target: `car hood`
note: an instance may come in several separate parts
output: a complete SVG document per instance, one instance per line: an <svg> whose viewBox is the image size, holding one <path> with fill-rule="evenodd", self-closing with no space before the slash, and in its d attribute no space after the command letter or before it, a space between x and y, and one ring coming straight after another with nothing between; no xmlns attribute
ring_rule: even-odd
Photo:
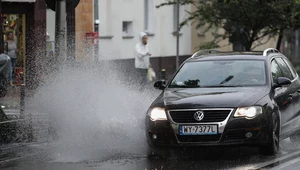
<svg viewBox="0 0 300 170"><path fill-rule="evenodd" d="M233 107L250 106L256 103L262 98L269 93L269 87L242 87L226 88L193 88L185 89L181 88L171 89L166 89L161 96L161 99L156 101L164 102L165 107L169 109L184 108L188 108L211 107Z"/></svg>

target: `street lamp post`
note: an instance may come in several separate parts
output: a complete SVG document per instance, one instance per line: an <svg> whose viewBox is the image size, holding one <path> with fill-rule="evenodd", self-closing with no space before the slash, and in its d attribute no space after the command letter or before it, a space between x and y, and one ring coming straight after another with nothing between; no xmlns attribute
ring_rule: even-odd
<svg viewBox="0 0 300 170"><path fill-rule="evenodd" d="M177 0L176 7L177 12L176 15L177 13L176 20L177 27L176 36L176 69L180 68L179 67L179 35L180 29L179 20L180 22L179 18L180 14L179 16L179 11L180 7L179 0Z"/></svg>
<svg viewBox="0 0 300 170"><path fill-rule="evenodd" d="M63 61L66 59L66 0L57 0L56 2L56 6L55 8L56 12L55 31L55 53L58 60Z"/></svg>
<svg viewBox="0 0 300 170"><path fill-rule="evenodd" d="M56 60L64 61L65 60L70 60L73 58L69 55L67 59L67 13L72 11L76 8L80 1L81 0L44 0L49 8L56 12L55 15L56 20L55 23L55 50ZM73 38L75 37L70 37Z"/></svg>

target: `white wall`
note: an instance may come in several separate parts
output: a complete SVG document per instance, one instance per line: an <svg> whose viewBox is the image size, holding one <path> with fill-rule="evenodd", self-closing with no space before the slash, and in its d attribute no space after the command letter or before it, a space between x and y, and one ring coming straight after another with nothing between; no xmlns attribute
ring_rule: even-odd
<svg viewBox="0 0 300 170"><path fill-rule="evenodd" d="M133 53L134 46L139 40L139 33L144 30L144 0L99 0L99 32L100 38L99 43L100 54L99 59L125 59L134 58ZM153 31L154 35L148 37L148 42L150 46L150 51L154 57L169 56L176 56L176 37L171 33L174 31L173 24L173 6L166 6L158 9L154 6L161 4L165 0L154 0L153 11ZM191 27L185 26L181 31L182 35L180 37L180 55L186 55L191 54ZM123 39L122 22L127 20L133 22L133 38ZM183 20L185 10L190 10L191 6L181 7L181 20ZM106 38L112 36L112 38ZM100 37L106 37L105 39Z"/></svg>

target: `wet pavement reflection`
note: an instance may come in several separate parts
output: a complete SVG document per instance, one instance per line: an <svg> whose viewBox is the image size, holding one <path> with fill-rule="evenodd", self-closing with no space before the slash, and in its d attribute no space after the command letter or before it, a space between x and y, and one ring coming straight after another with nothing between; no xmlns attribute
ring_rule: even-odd
<svg viewBox="0 0 300 170"><path fill-rule="evenodd" d="M96 149L80 154L80 152L71 152L67 154L60 153L53 148L57 147L55 143L32 144L14 149L3 151L0 158L0 169L20 169L25 170L56 169L87 169L138 170L180 170L199 169L203 170L218 169L237 169L235 170L245 169L299 169L300 164L298 162L300 151L288 141L283 141L283 147L280 153L276 156L266 156L260 155L257 148L247 147L217 148L210 148L212 147L197 149L179 150L173 151L170 158L166 159L148 159L143 151L139 153L132 150L132 152L125 152L109 149Z"/></svg>

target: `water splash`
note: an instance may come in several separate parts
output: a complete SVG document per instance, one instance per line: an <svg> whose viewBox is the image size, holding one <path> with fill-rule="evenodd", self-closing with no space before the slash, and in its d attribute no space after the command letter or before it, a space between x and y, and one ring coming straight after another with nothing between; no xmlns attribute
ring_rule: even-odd
<svg viewBox="0 0 300 170"><path fill-rule="evenodd" d="M125 83L119 75L117 70L112 70L109 64L107 65L98 67L84 66L66 66L58 72L48 82L41 86L31 103L35 103L35 109L41 112L49 114L51 126L54 130L56 138L54 148L51 153L55 155L57 161L69 162L86 160L97 157L103 158L120 152L126 152L143 154L143 151L146 145L144 127L144 120L147 109L157 94L151 90L142 92L136 90L133 83Z"/></svg>

